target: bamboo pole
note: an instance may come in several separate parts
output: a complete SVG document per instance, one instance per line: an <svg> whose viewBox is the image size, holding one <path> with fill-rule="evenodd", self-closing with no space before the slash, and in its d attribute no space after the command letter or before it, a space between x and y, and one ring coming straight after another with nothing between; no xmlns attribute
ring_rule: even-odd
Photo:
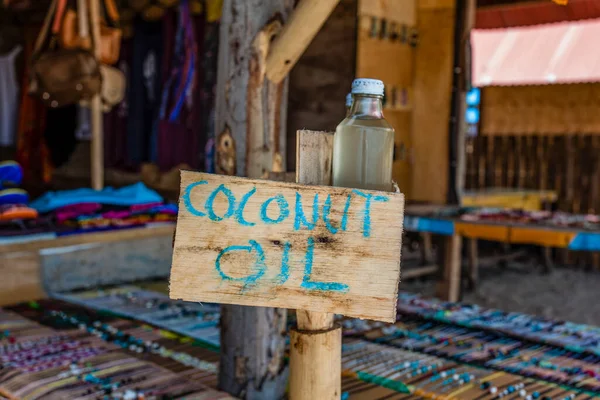
<svg viewBox="0 0 600 400"><path fill-rule="evenodd" d="M268 79L275 83L279 83L284 79L313 39L339 2L339 0L301 0L284 26L282 31L273 44L267 59L266 72Z"/></svg>
<svg viewBox="0 0 600 400"><path fill-rule="evenodd" d="M100 95L98 93L91 101L91 121L92 129L91 152L91 187L96 190L101 190L104 184L103 143L103 132L102 107ZM100 55L100 0L89 0L89 7L92 39L95 58L99 61Z"/></svg>
<svg viewBox="0 0 600 400"><path fill-rule="evenodd" d="M330 313L313 312L304 310L297 310L297 328L291 330L290 361L290 400L339 399L341 395L341 328L334 325L334 315ZM297 160L296 181L303 184L320 185L329 185L331 181L331 171L333 147L333 133L306 131L297 131Z"/></svg>

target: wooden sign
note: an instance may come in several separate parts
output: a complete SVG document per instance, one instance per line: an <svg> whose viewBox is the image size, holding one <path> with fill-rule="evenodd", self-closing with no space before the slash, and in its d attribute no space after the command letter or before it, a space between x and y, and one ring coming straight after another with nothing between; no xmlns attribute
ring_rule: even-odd
<svg viewBox="0 0 600 400"><path fill-rule="evenodd" d="M314 186L181 171L181 194L170 283L170 298L183 300L300 309L340 314L367 319L395 322L397 293L400 274L400 260L404 199L402 194L322 186Z"/></svg>

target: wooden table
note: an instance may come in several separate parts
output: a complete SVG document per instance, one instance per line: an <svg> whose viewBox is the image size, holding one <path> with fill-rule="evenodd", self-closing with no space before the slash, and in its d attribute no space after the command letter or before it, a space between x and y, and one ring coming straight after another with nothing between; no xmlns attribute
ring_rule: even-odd
<svg viewBox="0 0 600 400"><path fill-rule="evenodd" d="M465 192L462 197L462 205L469 207L494 207L516 209L521 209L529 211L536 211L544 209L546 204L553 203L557 201L558 196L556 191L542 190L544 191L503 188L490 188L488 189Z"/></svg>
<svg viewBox="0 0 600 400"><path fill-rule="evenodd" d="M460 294L461 262L461 239L486 240L510 244L525 244L541 246L547 248L562 248L575 251L600 251L600 231L591 231L573 228L567 228L509 222L503 223L483 221L472 222L448 217L430 217L431 213L444 209L440 206L407 206L405 211L404 230L443 236L441 265L443 272L443 278L438 286L436 296L451 301L458 301ZM477 268L473 264L477 260L470 260L470 269Z"/></svg>
<svg viewBox="0 0 600 400"><path fill-rule="evenodd" d="M46 293L64 291L125 282L156 277L167 277L170 269L174 223L149 227L118 230L52 238L33 236L29 238L22 237L20 242L4 243L0 242L0 306L17 302L46 297Z"/></svg>

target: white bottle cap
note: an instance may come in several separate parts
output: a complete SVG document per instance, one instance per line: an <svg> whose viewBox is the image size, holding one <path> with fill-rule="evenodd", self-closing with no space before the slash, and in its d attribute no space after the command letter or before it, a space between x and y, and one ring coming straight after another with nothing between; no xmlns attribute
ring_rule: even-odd
<svg viewBox="0 0 600 400"><path fill-rule="evenodd" d="M353 101L352 94L353 93L348 93L346 97L346 107L350 107L351 106Z"/></svg>
<svg viewBox="0 0 600 400"><path fill-rule="evenodd" d="M384 83L380 80L363 78L359 78L354 80L352 84L352 94L366 94L382 96L384 95Z"/></svg>

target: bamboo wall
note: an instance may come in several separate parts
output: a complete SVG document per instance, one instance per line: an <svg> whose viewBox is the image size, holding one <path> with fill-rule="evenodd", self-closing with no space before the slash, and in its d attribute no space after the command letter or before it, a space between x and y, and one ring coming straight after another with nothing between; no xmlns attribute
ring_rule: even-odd
<svg viewBox="0 0 600 400"><path fill-rule="evenodd" d="M467 189L475 189L495 187L554 190L558 193L558 206L560 210L581 213L600 213L600 83L586 84L498 87L487 87L482 92L481 122L479 136L467 139L466 148L467 161L466 184Z"/></svg>

